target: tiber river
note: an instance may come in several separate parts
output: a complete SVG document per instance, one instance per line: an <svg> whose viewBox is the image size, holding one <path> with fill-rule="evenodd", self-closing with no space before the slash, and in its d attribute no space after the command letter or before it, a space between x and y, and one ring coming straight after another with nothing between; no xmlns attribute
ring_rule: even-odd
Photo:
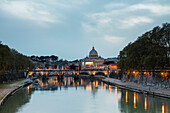
<svg viewBox="0 0 170 113"><path fill-rule="evenodd" d="M20 90L10 97L6 103L0 108L0 113L170 113L170 99L155 97L151 95L141 94L121 89L115 86L108 85L104 83L97 80L83 79L76 79L68 77L59 82L56 78L51 78L46 82L39 81L40 85L31 85Z"/></svg>

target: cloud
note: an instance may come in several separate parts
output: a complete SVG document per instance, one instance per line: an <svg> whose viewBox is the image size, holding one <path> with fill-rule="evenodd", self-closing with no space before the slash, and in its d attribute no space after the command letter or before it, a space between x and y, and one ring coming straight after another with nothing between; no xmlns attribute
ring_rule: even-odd
<svg viewBox="0 0 170 113"><path fill-rule="evenodd" d="M108 3L110 4L107 4L103 7L106 9L110 9L108 10L116 8L125 7L127 5L123 3Z"/></svg>
<svg viewBox="0 0 170 113"><path fill-rule="evenodd" d="M46 6L40 3L36 3L31 1L6 1L2 3L1 2L0 9L6 12L6 14L9 13L18 18L24 19L26 20L30 20L40 23L46 22L49 23L56 23L61 22L60 17L60 15L57 16L52 14L51 13Z"/></svg>
<svg viewBox="0 0 170 113"><path fill-rule="evenodd" d="M149 10L150 12L155 14L159 16L164 15L170 14L170 6L168 5L153 4L137 4L130 6L128 9L132 11L143 10Z"/></svg>
<svg viewBox="0 0 170 113"><path fill-rule="evenodd" d="M120 37L108 36L104 36L104 39L109 42L114 44L118 44L123 42L124 40L125 42L125 38Z"/></svg>
<svg viewBox="0 0 170 113"><path fill-rule="evenodd" d="M121 21L121 26L119 27L125 29L133 27L140 24L147 23L151 23L154 21L150 18L146 17L142 17L138 16L140 17L134 17L127 19Z"/></svg>
<svg viewBox="0 0 170 113"><path fill-rule="evenodd" d="M87 32L91 32L95 31L95 28L92 26L86 23L82 23L81 25L83 29Z"/></svg>
<svg viewBox="0 0 170 113"><path fill-rule="evenodd" d="M86 14L87 20L88 18L88 22L84 22L83 25L84 28L89 28L89 32L91 30L101 31L105 31L105 29L112 31L115 29L127 29L132 28L135 26L142 25L146 23L148 23L146 24L152 23L159 18L163 16L166 16L170 14L170 8L168 4L165 5L161 4L155 4L157 3L151 4L144 3L142 4L135 4L131 5L122 3L110 3L112 4L108 4L104 5L105 10L101 11L103 12L98 12Z"/></svg>

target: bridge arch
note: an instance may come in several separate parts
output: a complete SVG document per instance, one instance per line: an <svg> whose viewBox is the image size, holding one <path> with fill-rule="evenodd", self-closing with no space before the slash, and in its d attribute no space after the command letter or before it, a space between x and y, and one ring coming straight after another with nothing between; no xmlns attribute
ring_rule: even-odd
<svg viewBox="0 0 170 113"><path fill-rule="evenodd" d="M95 75L101 75L105 76L105 73L103 72L96 72Z"/></svg>
<svg viewBox="0 0 170 113"><path fill-rule="evenodd" d="M80 75L89 75L89 73L87 72L80 72Z"/></svg>

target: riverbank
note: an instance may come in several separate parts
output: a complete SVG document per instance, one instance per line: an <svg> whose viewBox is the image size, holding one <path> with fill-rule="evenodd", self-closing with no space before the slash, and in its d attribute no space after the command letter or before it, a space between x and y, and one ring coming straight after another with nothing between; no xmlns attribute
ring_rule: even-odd
<svg viewBox="0 0 170 113"><path fill-rule="evenodd" d="M23 79L26 77L26 73L23 71L14 71L10 72L11 71L7 72L6 72L2 74L1 72L0 77L0 84L4 84L8 83L12 81L15 81Z"/></svg>
<svg viewBox="0 0 170 113"><path fill-rule="evenodd" d="M15 93L16 91L25 86L30 84L32 82L28 82L24 79L22 80L15 81L5 84L1 84L0 87L0 107L8 98L9 97Z"/></svg>
<svg viewBox="0 0 170 113"><path fill-rule="evenodd" d="M163 88L156 87L144 85L139 84L130 82L122 82L121 80L110 78L106 78L101 80L104 82L110 84L115 85L123 89L125 89L140 93L151 94L155 96L158 96L168 98L170 99L170 90L168 87L167 89Z"/></svg>

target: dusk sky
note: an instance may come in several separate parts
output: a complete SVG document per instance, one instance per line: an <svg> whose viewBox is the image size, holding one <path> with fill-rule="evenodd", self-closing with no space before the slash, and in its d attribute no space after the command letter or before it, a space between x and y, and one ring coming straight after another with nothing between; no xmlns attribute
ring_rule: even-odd
<svg viewBox="0 0 170 113"><path fill-rule="evenodd" d="M83 58L87 56L89 52L92 48L94 46L100 55L105 58L110 57L117 57L119 51L123 49L129 42L132 42L137 39L137 37L150 30L154 27L159 25L160 26L166 22L170 22L170 0L0 0L0 41L10 47L15 49L24 54L29 56L34 55L56 55L64 59L71 60Z"/></svg>

